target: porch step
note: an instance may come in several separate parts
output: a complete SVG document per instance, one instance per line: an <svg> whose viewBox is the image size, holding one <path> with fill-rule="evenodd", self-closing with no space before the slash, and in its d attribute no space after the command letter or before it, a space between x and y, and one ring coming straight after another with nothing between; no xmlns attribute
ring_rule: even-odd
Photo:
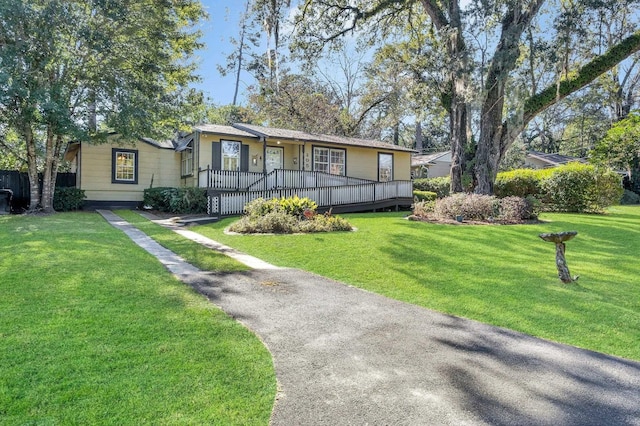
<svg viewBox="0 0 640 426"><path fill-rule="evenodd" d="M217 217L208 216L206 217L201 217L189 218L179 219L174 222L177 224L183 226L196 225L200 225L217 222L220 219Z"/></svg>

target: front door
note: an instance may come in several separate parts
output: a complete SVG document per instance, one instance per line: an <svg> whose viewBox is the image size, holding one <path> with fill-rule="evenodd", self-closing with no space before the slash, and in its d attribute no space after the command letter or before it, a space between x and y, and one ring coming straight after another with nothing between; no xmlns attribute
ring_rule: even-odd
<svg viewBox="0 0 640 426"><path fill-rule="evenodd" d="M265 160L267 174L268 173L276 169L283 169L283 163L284 149L280 147L266 147L266 162Z"/></svg>

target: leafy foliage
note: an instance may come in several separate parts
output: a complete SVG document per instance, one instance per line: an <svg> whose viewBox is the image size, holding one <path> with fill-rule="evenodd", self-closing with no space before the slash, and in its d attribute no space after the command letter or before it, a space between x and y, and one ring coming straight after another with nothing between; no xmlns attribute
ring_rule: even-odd
<svg viewBox="0 0 640 426"><path fill-rule="evenodd" d="M527 169L518 169L500 173L497 176L494 188L495 195L499 197L515 196L522 197L532 196L538 198L542 198L543 190L541 183L544 175L550 175L550 169L543 170Z"/></svg>
<svg viewBox="0 0 640 426"><path fill-rule="evenodd" d="M414 199L418 201L435 201L437 197L437 195L435 192L427 191L414 190L413 193Z"/></svg>
<svg viewBox="0 0 640 426"><path fill-rule="evenodd" d="M415 179L413 182L413 186L414 190L422 191L435 192L438 198L442 198L448 196L450 191L450 177L436 177L434 178L425 178Z"/></svg>
<svg viewBox="0 0 640 426"><path fill-rule="evenodd" d="M590 154L590 160L596 164L602 164L611 167L624 170L630 175L631 185L631 189L637 192L640 192L640 113L634 111L625 119L614 124L603 139L598 142Z"/></svg>
<svg viewBox="0 0 640 426"><path fill-rule="evenodd" d="M511 196L528 197L533 197L542 201L542 209L552 211L581 212L601 212L607 207L618 203L622 195L621 177L613 171L579 163L570 163L563 166L541 170L521 169L498 174L495 190L497 195L503 197Z"/></svg>
<svg viewBox="0 0 640 426"><path fill-rule="evenodd" d="M179 214L206 213L207 205L206 191L201 188L189 187L174 188L168 187L158 187L156 188L149 188L144 190L143 202L145 206L149 206L155 210Z"/></svg>
<svg viewBox="0 0 640 426"><path fill-rule="evenodd" d="M32 185L31 206L34 210L39 202L45 211L51 208L55 172L61 157L63 142L69 140L102 141L111 130L125 137L165 136L183 125L179 119L191 108L189 84L197 79L193 73L195 66L188 58L202 45L198 41L200 33L193 29L205 14L198 0L186 0L171 2L145 2L17 0L0 2L0 128L9 128L24 138L30 180L35 181L39 169L38 146L43 145L44 169L42 200L36 185Z"/></svg>
<svg viewBox="0 0 640 426"><path fill-rule="evenodd" d="M67 211L78 210L82 208L86 198L85 191L74 187L56 187L53 200L53 208L57 211Z"/></svg>
<svg viewBox="0 0 640 426"><path fill-rule="evenodd" d="M560 168L554 169L550 176L543 181L543 187L547 195L544 199L545 208L552 211L581 212L601 212L607 207L618 203L622 196L623 190L621 183L621 177L612 171L597 170L594 166L577 163L571 163Z"/></svg>
<svg viewBox="0 0 640 426"><path fill-rule="evenodd" d="M624 192L620 202L621 205L627 205L640 204L640 195L634 192L628 190L624 190Z"/></svg>

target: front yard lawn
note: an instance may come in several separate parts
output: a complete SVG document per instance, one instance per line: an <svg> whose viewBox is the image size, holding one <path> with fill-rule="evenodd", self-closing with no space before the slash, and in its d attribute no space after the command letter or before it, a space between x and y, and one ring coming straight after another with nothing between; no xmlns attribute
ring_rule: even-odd
<svg viewBox="0 0 640 426"><path fill-rule="evenodd" d="M96 213L65 213L47 217L29 216L0 216L0 424L268 424L276 392L276 381L270 354L253 334L172 276L157 260L134 244L124 233L112 227Z"/></svg>
<svg viewBox="0 0 640 426"><path fill-rule="evenodd" d="M193 228L197 232L276 265L303 269L394 298L443 312L505 327L548 339L640 361L640 207L613 207L607 215L543 214L541 224L504 226L457 226L406 221L403 217L406 213L352 214L344 215L359 231L319 234L293 235L226 235L223 231L235 218L230 218L217 223ZM572 274L581 276L576 283L565 285L559 281L555 264L555 247L537 237L541 233L577 230L578 236L567 243L566 258Z"/></svg>

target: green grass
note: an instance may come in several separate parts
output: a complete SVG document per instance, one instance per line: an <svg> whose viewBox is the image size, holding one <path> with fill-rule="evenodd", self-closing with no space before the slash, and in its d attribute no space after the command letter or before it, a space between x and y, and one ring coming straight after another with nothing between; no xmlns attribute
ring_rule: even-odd
<svg viewBox="0 0 640 426"><path fill-rule="evenodd" d="M397 299L451 314L505 327L548 339L640 361L640 207L615 207L606 215L544 214L542 224L509 226L459 226L412 222L403 219L402 213L344 215L359 231L351 233L292 235L225 235L223 231L235 218L195 228L197 232L276 265L304 269ZM572 274L581 276L577 283L565 285L559 281L555 264L555 247L539 238L538 233L577 230L579 235L567 244L567 260Z"/></svg>
<svg viewBox="0 0 640 426"><path fill-rule="evenodd" d="M253 334L172 276L150 255L138 247L123 233L107 224L99 215L91 213L65 213L47 217L0 215L0 424L268 424L276 390L276 382L270 354Z"/></svg>
<svg viewBox="0 0 640 426"><path fill-rule="evenodd" d="M198 243L194 242L179 235L171 230L156 224L148 220L137 213L130 210L119 210L114 212L155 240L164 247L178 254L193 265L203 270L218 272L231 272L248 271L250 268L239 262L223 254L205 247Z"/></svg>

